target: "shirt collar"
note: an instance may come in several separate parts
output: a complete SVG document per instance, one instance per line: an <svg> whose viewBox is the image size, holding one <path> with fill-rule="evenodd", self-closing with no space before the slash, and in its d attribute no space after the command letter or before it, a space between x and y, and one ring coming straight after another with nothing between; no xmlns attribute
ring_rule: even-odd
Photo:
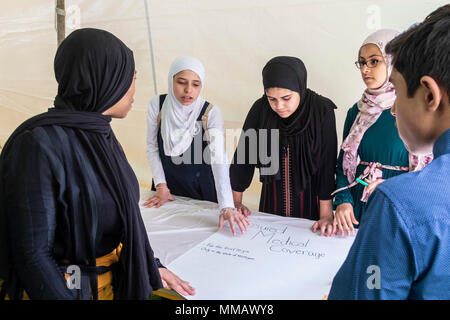
<svg viewBox="0 0 450 320"><path fill-rule="evenodd" d="M434 158L436 158L444 154L450 153L450 129L449 129L443 133L436 141L433 147L433 152Z"/></svg>

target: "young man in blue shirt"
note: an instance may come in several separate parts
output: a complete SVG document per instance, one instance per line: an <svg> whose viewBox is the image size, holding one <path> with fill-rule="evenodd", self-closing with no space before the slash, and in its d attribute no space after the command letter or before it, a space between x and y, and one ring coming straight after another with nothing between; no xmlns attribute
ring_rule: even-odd
<svg viewBox="0 0 450 320"><path fill-rule="evenodd" d="M344 263L334 278L328 299L450 299L450 97L450 5L446 5L433 12L420 24L402 34L389 43L385 50L394 57L394 69L391 76L391 81L396 88L397 99L392 109L400 135L409 151L423 155L433 150L434 160L421 171L408 173L389 179L378 186L369 199L366 213L360 224L359 231Z"/></svg>

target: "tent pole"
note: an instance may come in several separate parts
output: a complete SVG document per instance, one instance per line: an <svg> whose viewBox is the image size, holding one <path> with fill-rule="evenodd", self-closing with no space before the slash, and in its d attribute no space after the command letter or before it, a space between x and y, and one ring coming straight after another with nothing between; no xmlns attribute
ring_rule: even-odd
<svg viewBox="0 0 450 320"><path fill-rule="evenodd" d="M153 78L155 95L157 95L158 94L156 80L156 75L155 68L154 57L152 41L151 32L149 15L149 11L148 7L147 0L143 0L145 5L146 18L147 24L148 36L149 40L150 52L150 56L152 67L152 74Z"/></svg>
<svg viewBox="0 0 450 320"><path fill-rule="evenodd" d="M57 41L58 47L63 40L64 40L65 36L65 0L56 0L56 9L55 7L56 19L57 39Z"/></svg>

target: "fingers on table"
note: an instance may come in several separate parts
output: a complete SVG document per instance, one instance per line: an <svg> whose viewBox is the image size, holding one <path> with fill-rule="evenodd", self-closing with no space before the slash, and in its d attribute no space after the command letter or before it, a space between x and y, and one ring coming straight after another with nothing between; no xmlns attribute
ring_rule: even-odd
<svg viewBox="0 0 450 320"><path fill-rule="evenodd" d="M338 217L337 220L337 227L339 232L343 234L341 235L345 235L345 233L348 229L348 227L345 221L345 219Z"/></svg>
<svg viewBox="0 0 450 320"><path fill-rule="evenodd" d="M352 221L352 218L350 214L349 214L342 217L339 217L335 220L337 220L337 230L343 235L350 235L354 233L354 229Z"/></svg>
<svg viewBox="0 0 450 320"><path fill-rule="evenodd" d="M330 237L330 236L334 235L334 229L332 224L327 224L326 229L326 235Z"/></svg>
<svg viewBox="0 0 450 320"><path fill-rule="evenodd" d="M155 197L151 197L153 198L148 199L144 204L145 207L150 208L157 204L159 202L159 198Z"/></svg>
<svg viewBox="0 0 450 320"><path fill-rule="evenodd" d="M320 227L320 236L323 236L325 233L327 226L327 224L322 224Z"/></svg>
<svg viewBox="0 0 450 320"><path fill-rule="evenodd" d="M248 219L245 216L241 215L237 218L236 217L236 221L242 233L243 233L248 230L247 226L249 223Z"/></svg>
<svg viewBox="0 0 450 320"><path fill-rule="evenodd" d="M250 223L247 217L242 214L239 213L239 214L230 215L228 218L229 223L232 230L233 235L236 235L236 229L234 224L236 223L241 231L243 233L248 230L248 225L250 225Z"/></svg>
<svg viewBox="0 0 450 320"><path fill-rule="evenodd" d="M190 286L189 282L181 280L180 280L176 282L176 283L173 287L173 289L182 295L186 296L187 295L191 295L195 294L195 289L191 286Z"/></svg>
<svg viewBox="0 0 450 320"><path fill-rule="evenodd" d="M219 222L218 231L219 231L223 228L224 220L223 214L221 214L219 218Z"/></svg>

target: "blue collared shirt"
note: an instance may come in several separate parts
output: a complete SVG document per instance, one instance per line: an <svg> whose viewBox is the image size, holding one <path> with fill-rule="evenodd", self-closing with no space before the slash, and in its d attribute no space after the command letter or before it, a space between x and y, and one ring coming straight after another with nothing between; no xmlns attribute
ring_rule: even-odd
<svg viewBox="0 0 450 320"><path fill-rule="evenodd" d="M360 223L359 231L345 261L334 278L328 299L450 299L450 130L446 130L436 142L433 149L434 160L419 172L412 172L391 178L378 186L368 201L365 215Z"/></svg>

